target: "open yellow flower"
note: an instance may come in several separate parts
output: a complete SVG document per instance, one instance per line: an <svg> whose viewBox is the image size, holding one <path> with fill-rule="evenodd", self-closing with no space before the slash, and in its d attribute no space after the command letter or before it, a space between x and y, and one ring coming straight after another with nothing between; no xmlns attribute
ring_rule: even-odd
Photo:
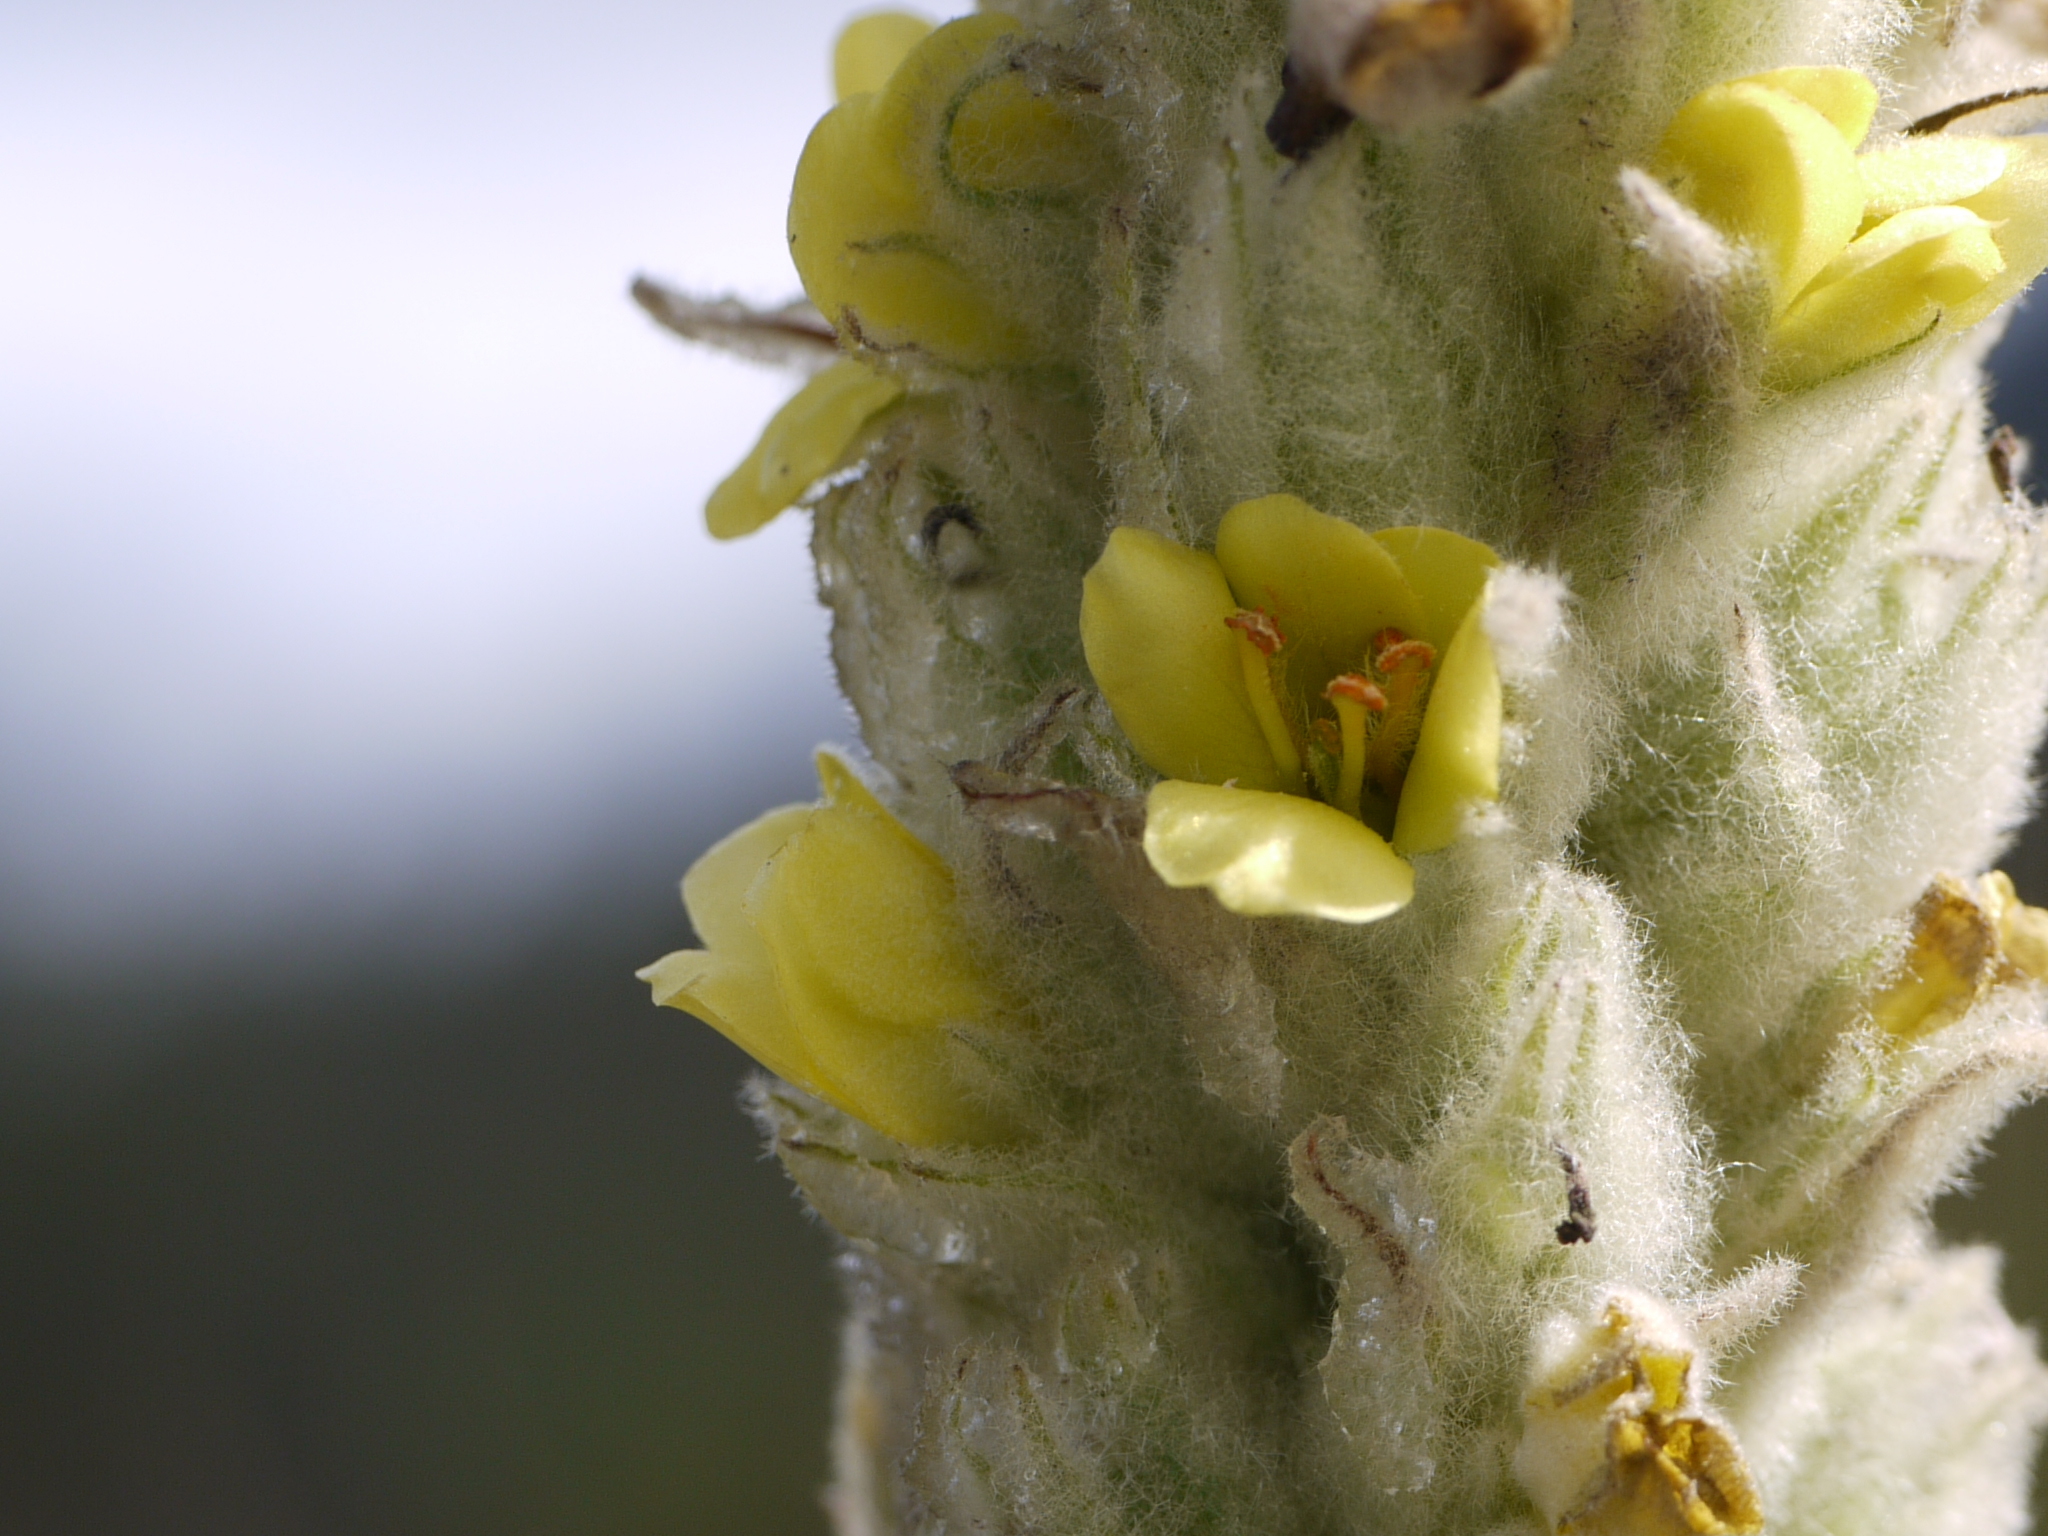
<svg viewBox="0 0 2048 1536"><path fill-rule="evenodd" d="M845 94L812 132L799 162L789 208L788 241L807 294L842 335L882 351L912 348L960 367L975 368L1019 361L1041 342L1023 316L1004 312L984 274L969 270L946 238L941 208L969 211L1057 198L1090 185L1102 157L1082 125L1046 95L1036 94L1011 59L1020 23L998 13L984 11L919 35L916 20L898 15L862 18L842 37L835 73Z"/></svg>
<svg viewBox="0 0 2048 1536"><path fill-rule="evenodd" d="M771 1070L901 1141L914 1145L999 1141L1011 1131L1003 1115L971 1090L973 1062L956 1029L990 1027L1004 1012L1003 1000L975 961L948 867L882 806L841 761L819 754L824 802L772 810L722 840L694 863L681 885L686 909L706 949L673 952L637 974L653 988L654 1000L703 1018Z"/></svg>
<svg viewBox="0 0 2048 1536"><path fill-rule="evenodd" d="M1875 86L1855 70L1798 67L1711 86L1681 107L1657 151L1656 168L1678 195L1718 229L1755 250L1772 282L1775 318L1768 378L1785 388L1813 383L1924 337L1973 325L2021 291L2048 263L2048 147L2033 139L1911 136L1859 155L1878 102Z"/></svg>
<svg viewBox="0 0 2048 1536"><path fill-rule="evenodd" d="M1414 873L1405 856L1441 848L1456 837L1467 804L1497 798L1501 695L1493 651L1480 623L1481 598L1498 559L1486 546L1439 529L1412 527L1371 534L1286 494L1240 503L1224 516L1213 555L1134 528L1118 528L1084 583L1081 624L1086 659L1108 704L1142 758L1167 777L1148 796L1145 852L1168 885L1209 887L1227 908L1250 915L1293 914L1364 923L1392 914L1412 898Z"/></svg>

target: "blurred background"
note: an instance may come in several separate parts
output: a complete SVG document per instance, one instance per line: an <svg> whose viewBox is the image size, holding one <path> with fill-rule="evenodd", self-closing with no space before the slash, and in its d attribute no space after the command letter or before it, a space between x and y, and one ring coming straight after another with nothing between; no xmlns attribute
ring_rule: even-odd
<svg viewBox="0 0 2048 1536"><path fill-rule="evenodd" d="M698 508L792 382L669 342L624 297L633 271L776 303L797 291L780 232L790 168L826 97L825 55L847 0L777 0L770 10L637 0L315 0L73 1L0 10L0 1042L0 1529L11 1536L203 1533L816 1533L834 1343L830 1251L732 1104L745 1061L712 1032L650 1007L632 969L688 941L674 881L709 840L768 805L812 795L807 749L852 731L829 681L798 516L741 545L711 547ZM2031 1111L2004 1133L1973 1197L1944 1202L1945 1226L2012 1246L2007 1294L2023 1318L2048 1318L2048 1114ZM1998 410L2048 442L2048 304L2022 315L1998 355ZM2024 894L2048 902L2048 838L2029 836L2013 863Z"/></svg>

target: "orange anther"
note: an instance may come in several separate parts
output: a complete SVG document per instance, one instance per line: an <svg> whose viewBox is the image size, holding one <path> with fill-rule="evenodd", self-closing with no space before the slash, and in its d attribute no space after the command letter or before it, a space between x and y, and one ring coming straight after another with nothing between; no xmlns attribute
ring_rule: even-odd
<svg viewBox="0 0 2048 1536"><path fill-rule="evenodd" d="M1341 698L1361 705L1373 712L1383 712L1387 706L1387 699L1383 690L1370 680L1356 673L1342 673L1333 678L1324 690L1324 697L1333 701Z"/></svg>
<svg viewBox="0 0 2048 1536"><path fill-rule="evenodd" d="M1240 610L1223 621L1226 625L1242 634L1267 658L1274 656L1285 643L1285 638L1270 615L1263 609Z"/></svg>
<svg viewBox="0 0 2048 1536"><path fill-rule="evenodd" d="M1435 649L1427 642L1402 637L1377 648L1373 661L1374 669L1385 675L1403 667L1421 671L1433 666L1436 657ZM1386 630L1381 635L1399 635L1400 631Z"/></svg>

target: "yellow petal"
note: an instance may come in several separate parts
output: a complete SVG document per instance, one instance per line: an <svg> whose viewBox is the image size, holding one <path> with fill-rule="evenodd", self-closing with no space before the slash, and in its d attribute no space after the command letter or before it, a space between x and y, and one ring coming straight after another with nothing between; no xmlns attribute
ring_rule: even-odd
<svg viewBox="0 0 2048 1536"><path fill-rule="evenodd" d="M1879 100L1874 82L1856 70L1839 67L1792 67L1745 77L1741 82L1776 90L1796 98L1815 109L1834 127L1851 149L1858 147L1866 137Z"/></svg>
<svg viewBox="0 0 2048 1536"><path fill-rule="evenodd" d="M1910 1039L1928 1034L1961 1017L1996 983L2002 959L1998 922L1962 882L1944 874L1933 881L1915 906L1912 937L1896 972L1870 1001L1872 1021L1897 1038Z"/></svg>
<svg viewBox="0 0 2048 1536"><path fill-rule="evenodd" d="M1776 327L1767 378L1786 388L1812 383L1926 335L1982 291L2005 267L1990 226L1976 215L1960 207L1932 207L1898 213L1852 243L1819 277Z"/></svg>
<svg viewBox="0 0 2048 1536"><path fill-rule="evenodd" d="M863 810L887 818L892 816L851 766L834 752L821 749L815 756L815 766L827 804L836 808Z"/></svg>
<svg viewBox="0 0 2048 1536"><path fill-rule="evenodd" d="M787 227L791 254L807 294L828 319L839 325L842 313L857 298L843 260L847 247L900 239L922 227L923 219L914 191L875 149L872 129L878 96L857 94L827 112L812 131L799 158L792 188Z"/></svg>
<svg viewBox="0 0 2048 1536"><path fill-rule="evenodd" d="M808 296L850 341L885 351L912 348L967 369L1012 363L1032 353L1035 336L1014 317L996 312L984 281L961 268L940 236L932 206L945 187L939 163L952 114L983 72L991 77L1005 65L991 57L1000 39L1019 27L1011 18L987 12L942 25L911 49L878 92L849 96L822 118L805 145L792 189L788 227L791 252Z"/></svg>
<svg viewBox="0 0 2048 1536"><path fill-rule="evenodd" d="M904 394L902 383L860 362L844 358L820 372L774 415L750 456L713 491L706 508L707 525L714 538L731 539L757 530L796 500L806 488L836 467L858 440L869 420Z"/></svg>
<svg viewBox="0 0 2048 1536"><path fill-rule="evenodd" d="M746 910L774 959L782 998L795 1033L831 1082L836 1103L879 1129L911 1144L995 1140L1008 1130L1002 1117L972 1097L962 1070L968 1060L951 1029L996 1023L1004 1003L977 966L947 866L892 817L854 795L816 810L771 862L746 899Z"/></svg>
<svg viewBox="0 0 2048 1536"><path fill-rule="evenodd" d="M636 973L652 987L654 1002L697 1015L774 1072L815 1092L831 1095L830 1082L792 1028L782 1002L772 957L741 908L747 892L773 858L814 814L812 805L795 805L772 810L718 842L695 863L683 881L683 900L705 949L675 952Z"/></svg>
<svg viewBox="0 0 2048 1536"><path fill-rule="evenodd" d="M846 247L838 257L841 304L832 315L837 326L866 345L882 351L915 349L964 369L978 369L1020 362L1032 354L1036 342L1030 329L993 308L985 283L920 236L905 236L902 242Z"/></svg>
<svg viewBox="0 0 2048 1536"><path fill-rule="evenodd" d="M1821 110L1785 90L1739 80L1702 91L1678 111L1659 148L1655 168L1685 202L1725 234L1753 245L1765 261L1782 309L1847 245L1861 223L1863 190L1851 143Z"/></svg>
<svg viewBox="0 0 2048 1536"><path fill-rule="evenodd" d="M1947 317L1948 325L1959 328L1975 324L2018 294L2048 265L2048 142L2032 135L2000 141L2007 152L2007 166L1999 179L1983 191L1957 201L1990 224L2005 267L1972 298L1957 305Z"/></svg>
<svg viewBox="0 0 2048 1536"><path fill-rule="evenodd" d="M1421 610L1419 635L1442 652L1450 642L1484 591L1489 573L1500 565L1499 555L1485 545L1436 527L1407 527L1382 531L1373 536L1394 557Z"/></svg>
<svg viewBox="0 0 2048 1536"><path fill-rule="evenodd" d="M1114 529L1101 557L1083 581L1081 632L1086 660L1107 703L1143 760L1170 777L1217 783L1233 778L1251 787L1278 789L1286 784L1248 699L1235 636L1224 624L1239 608L1216 558L1140 529Z"/></svg>
<svg viewBox="0 0 2048 1536"><path fill-rule="evenodd" d="M1907 209L1958 202L1991 186L2005 170L2009 156L2002 140L1982 138L1955 138L1931 135L1903 140L1888 148L1859 156L1857 164L1865 186L1864 225L1868 227Z"/></svg>
<svg viewBox="0 0 2048 1536"><path fill-rule="evenodd" d="M951 188L967 196L1034 194L1081 190L1095 179L1102 156L1087 127L1050 99L1034 93L1021 73L1007 72L978 85L954 112L941 166Z"/></svg>
<svg viewBox="0 0 2048 1536"><path fill-rule="evenodd" d="M1166 884L1177 887L1206 886L1227 909L1249 916L1302 915L1353 923L1373 922L1400 910L1413 896L1413 871L1377 834L1334 808L1302 797L1168 780L1155 785L1148 798L1144 846L1149 862Z"/></svg>
<svg viewBox="0 0 2048 1536"><path fill-rule="evenodd" d="M1984 877L1983 884L1987 894L1986 906L1992 912L2005 956L2024 976L2036 982L2048 981L2048 911L2021 902L2009 876L2002 871L1994 871Z"/></svg>
<svg viewBox="0 0 2048 1536"><path fill-rule="evenodd" d="M712 1027L772 1072L820 1096L845 1105L845 1098L806 1048L790 1022L773 969L753 968L722 954L700 950L675 951L635 974L651 986L654 1003L689 1013Z"/></svg>
<svg viewBox="0 0 2048 1536"><path fill-rule="evenodd" d="M706 946L767 966L767 952L741 909L748 891L767 865L817 810L813 804L795 804L771 810L726 836L701 855L682 879L682 898L693 928Z"/></svg>
<svg viewBox="0 0 2048 1536"><path fill-rule="evenodd" d="M997 12L981 12L948 22L928 35L906 56L877 97L873 131L877 157L895 169L903 192L931 194L940 148L951 120L969 89L1007 64L991 62L999 41L1020 30L1017 20Z"/></svg>
<svg viewBox="0 0 2048 1536"><path fill-rule="evenodd" d="M934 30L934 23L924 17L901 11L876 11L855 18L845 26L834 45L833 78L837 101L853 95L880 90L913 48Z"/></svg>
<svg viewBox="0 0 2048 1536"><path fill-rule="evenodd" d="M1276 494L1237 504L1226 513L1218 530L1216 556L1239 605L1270 612L1289 642L1289 679L1295 689L1318 692L1333 675L1360 668L1373 635L1388 625L1416 635L1424 615L1387 548L1355 525L1317 510L1295 496ZM1176 777L1212 777L1175 773Z"/></svg>
<svg viewBox="0 0 2048 1536"><path fill-rule="evenodd" d="M1483 602L1473 601L1443 656L1432 686L1417 745L1402 786L1392 844L1403 856L1432 851L1450 844L1459 833L1465 808L1472 800L1497 800L1502 707L1500 682L1492 646L1483 628Z"/></svg>

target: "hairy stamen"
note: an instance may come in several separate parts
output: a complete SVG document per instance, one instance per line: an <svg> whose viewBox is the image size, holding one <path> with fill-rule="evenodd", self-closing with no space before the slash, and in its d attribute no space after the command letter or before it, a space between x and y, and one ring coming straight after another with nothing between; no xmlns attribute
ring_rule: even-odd
<svg viewBox="0 0 2048 1536"><path fill-rule="evenodd" d="M1241 610L1223 621L1237 636L1240 661L1251 706L1265 740L1283 776L1298 783L1303 771L1301 754L1281 708L1273 674L1279 652L1286 640L1270 615L1262 609Z"/></svg>

